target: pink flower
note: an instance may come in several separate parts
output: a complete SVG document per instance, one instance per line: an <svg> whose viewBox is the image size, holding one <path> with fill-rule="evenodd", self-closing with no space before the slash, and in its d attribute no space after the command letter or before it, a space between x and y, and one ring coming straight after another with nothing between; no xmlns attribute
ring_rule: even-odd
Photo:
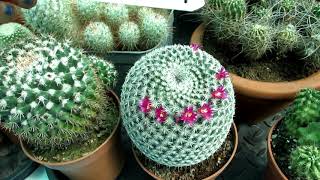
<svg viewBox="0 0 320 180"><path fill-rule="evenodd" d="M224 87L223 86L219 86L218 88L211 93L212 98L219 99L223 99L227 98L227 92L226 92Z"/></svg>
<svg viewBox="0 0 320 180"><path fill-rule="evenodd" d="M190 125L194 124L194 123L196 120L196 113L193 111L193 107L189 107L185 108L180 118L180 120L184 121L185 122L190 124Z"/></svg>
<svg viewBox="0 0 320 180"><path fill-rule="evenodd" d="M168 115L165 109L161 106L158 108L156 108L155 112L156 118L158 122L162 123L166 121Z"/></svg>
<svg viewBox="0 0 320 180"><path fill-rule="evenodd" d="M197 44L193 43L189 46L195 51L199 50L197 49L202 49L202 45Z"/></svg>
<svg viewBox="0 0 320 180"><path fill-rule="evenodd" d="M227 78L229 75L229 73L225 70L226 69L222 67L219 71L220 72L216 73L216 79L219 80Z"/></svg>
<svg viewBox="0 0 320 180"><path fill-rule="evenodd" d="M148 113L150 112L152 108L152 104L149 98L150 97L145 96L147 97L144 97L141 101L140 99L139 105L140 111L142 111L144 113Z"/></svg>
<svg viewBox="0 0 320 180"><path fill-rule="evenodd" d="M211 104L205 103L198 109L198 113L206 120L210 120L208 119L212 118L213 114L213 111L210 105Z"/></svg>

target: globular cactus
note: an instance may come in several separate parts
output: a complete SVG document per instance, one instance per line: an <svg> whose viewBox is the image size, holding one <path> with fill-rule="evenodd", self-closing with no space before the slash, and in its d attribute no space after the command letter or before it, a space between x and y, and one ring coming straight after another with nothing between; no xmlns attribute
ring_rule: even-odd
<svg viewBox="0 0 320 180"><path fill-rule="evenodd" d="M286 52L291 51L299 46L299 38L301 38L301 36L295 26L291 24L290 24L280 27L276 35L276 44L278 51L279 54L288 53Z"/></svg>
<svg viewBox="0 0 320 180"><path fill-rule="evenodd" d="M246 13L247 6L245 0L226 0L228 1L224 1L224 3L222 7L222 11L223 17L224 17L230 20L230 19L235 20L241 20L245 17Z"/></svg>
<svg viewBox="0 0 320 180"><path fill-rule="evenodd" d="M15 43L20 40L26 38L31 38L34 36L32 32L29 29L22 25L17 23L8 23L0 25L0 49L3 48L9 47L10 45Z"/></svg>
<svg viewBox="0 0 320 180"><path fill-rule="evenodd" d="M69 43L65 42L61 43L50 37L44 37L40 39L30 39L17 43L11 48L4 49L0 50L0 76L1 80L0 85L0 110L1 124L6 128L10 130L27 142L40 148L55 148L64 147L74 142L81 142L86 140L88 134L96 130L102 123L104 128L109 125L114 127L117 118L105 117L115 113L114 104L106 94L106 89L115 83L110 81L115 78L116 72L112 64L105 62L101 59L86 56L82 54L81 50L70 47Z"/></svg>
<svg viewBox="0 0 320 180"><path fill-rule="evenodd" d="M167 19L163 16L159 14L155 13L151 13L141 19L140 20L140 25L142 41L145 46L146 50L154 47L162 41L166 36L169 32Z"/></svg>
<svg viewBox="0 0 320 180"><path fill-rule="evenodd" d="M290 165L292 169L296 174L297 178L299 177L299 178L307 180L316 180L320 179L320 150L318 146L314 146L310 145L311 146L299 146L291 153L290 158Z"/></svg>
<svg viewBox="0 0 320 180"><path fill-rule="evenodd" d="M121 99L121 107L123 124L135 146L146 156L157 163L169 166L178 167L194 165L206 159L219 149L229 133L233 119L235 107L234 91L228 74L218 61L210 55L199 49L196 44L191 47L179 45L173 45L154 50L141 58L130 70L126 78L122 88Z"/></svg>
<svg viewBox="0 0 320 180"><path fill-rule="evenodd" d="M277 11L281 12L282 13L288 13L293 10L294 10L296 6L297 0L279 0L276 4Z"/></svg>
<svg viewBox="0 0 320 180"><path fill-rule="evenodd" d="M72 8L70 2L66 0L39 0L35 7L26 10L22 10L25 22L29 26L35 31L41 33L54 35L56 38L63 39L77 36L78 25L75 20L72 12Z"/></svg>
<svg viewBox="0 0 320 180"><path fill-rule="evenodd" d="M75 11L80 20L85 22L89 21L93 21L100 20L98 19L102 16L101 12L103 9L103 8L102 4L96 1L80 0L76 0L74 5ZM63 0L61 1L65 1L67 0ZM57 0L60 1L62 0Z"/></svg>
<svg viewBox="0 0 320 180"><path fill-rule="evenodd" d="M112 29L113 28L120 26L123 23L129 20L129 11L125 5L115 4L104 4L104 7L102 11L102 17L104 17Z"/></svg>
<svg viewBox="0 0 320 180"><path fill-rule="evenodd" d="M132 22L126 22L119 26L118 37L120 42L123 46L124 49L131 50L136 49L139 43L140 37L140 31L139 27L136 23Z"/></svg>
<svg viewBox="0 0 320 180"><path fill-rule="evenodd" d="M313 122L309 123L307 127L302 127L298 128L297 133L297 137L299 145L300 144L307 144L311 145L318 144L319 146L320 142L320 119L318 119L318 122Z"/></svg>
<svg viewBox="0 0 320 180"><path fill-rule="evenodd" d="M320 92L316 90L312 89L304 89L299 92L299 93L294 101L292 108L289 113L289 114L284 122L288 135L292 135L290 136L296 137L298 133L298 128L302 127L306 127L310 123L318 121L320 118Z"/></svg>
<svg viewBox="0 0 320 180"><path fill-rule="evenodd" d="M263 24L254 22L249 22L241 29L240 36L240 45L241 43L243 49L243 53L251 60L255 60L260 58L265 54L272 49L273 45L273 38L272 27L267 24Z"/></svg>
<svg viewBox="0 0 320 180"><path fill-rule="evenodd" d="M86 45L96 52L102 52L109 51L113 49L115 45L113 38L113 35L111 30L105 23L101 22L92 22L85 28L84 33L84 41Z"/></svg>

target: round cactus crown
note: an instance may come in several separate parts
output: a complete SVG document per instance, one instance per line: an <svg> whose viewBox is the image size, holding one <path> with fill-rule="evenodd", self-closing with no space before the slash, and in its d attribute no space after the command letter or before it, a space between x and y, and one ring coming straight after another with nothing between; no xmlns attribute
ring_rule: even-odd
<svg viewBox="0 0 320 180"><path fill-rule="evenodd" d="M44 37L41 39L33 39L25 40L14 45L13 48L4 49L0 51L0 77L2 81L0 83L0 118L4 126L32 144L44 147L56 147L63 146L86 137L86 134L97 126L97 124L105 118L106 103L105 88L112 86L116 75L113 65L94 57L88 57L82 54L80 50L71 48L68 43L60 43L50 37Z"/></svg>
<svg viewBox="0 0 320 180"><path fill-rule="evenodd" d="M84 40L86 45L91 48L98 52L103 52L108 51L113 49L115 45L113 37L113 35L110 28L105 23L101 22L92 22L88 24L84 31Z"/></svg>
<svg viewBox="0 0 320 180"><path fill-rule="evenodd" d="M179 45L175 45L157 49L144 56L132 67L127 76L122 89L121 100L121 106L123 123L130 137L139 150L143 152L147 157L161 164L169 166L187 166L199 163L213 154L221 145L229 132L231 124L233 120L235 101L233 88L228 74L218 61L208 54L201 50L198 45L192 45L191 47Z"/></svg>
<svg viewBox="0 0 320 180"><path fill-rule="evenodd" d="M33 34L32 33L29 29L22 25L17 23L8 23L0 25L0 48L5 48L24 38L32 38Z"/></svg>

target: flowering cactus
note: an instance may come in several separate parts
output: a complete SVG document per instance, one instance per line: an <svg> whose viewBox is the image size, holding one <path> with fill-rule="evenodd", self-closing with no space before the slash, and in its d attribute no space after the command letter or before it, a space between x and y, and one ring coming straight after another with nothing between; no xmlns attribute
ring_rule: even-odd
<svg viewBox="0 0 320 180"><path fill-rule="evenodd" d="M4 24L0 25L0 49L3 48L7 47L24 38L31 38L33 35L31 31L27 28L17 23L6 23L8 24Z"/></svg>
<svg viewBox="0 0 320 180"><path fill-rule="evenodd" d="M149 158L160 164L177 167L194 165L206 159L219 149L219 148L225 140L232 124L235 106L234 91L228 74L218 61L195 45L191 47L179 45L162 47L155 50L142 57L131 69L128 74L122 88L121 99L121 105L123 124L136 147Z"/></svg>
<svg viewBox="0 0 320 180"><path fill-rule="evenodd" d="M0 89L0 119L4 127L12 131L23 139L34 145L44 148L47 147L63 147L73 142L80 142L86 139L87 134L101 127L100 125L112 127L115 123L112 118L105 120L109 115L114 113L115 109L112 101L107 98L105 88L113 86L116 73L113 65L95 57L88 57L82 54L81 50L70 47L69 43L60 43L50 37L44 37L41 39L28 39L15 44L13 48L9 48L0 50Z"/></svg>

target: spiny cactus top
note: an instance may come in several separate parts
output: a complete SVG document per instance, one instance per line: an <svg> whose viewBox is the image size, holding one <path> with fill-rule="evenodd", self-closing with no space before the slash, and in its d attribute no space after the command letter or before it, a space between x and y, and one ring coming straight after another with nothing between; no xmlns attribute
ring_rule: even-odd
<svg viewBox="0 0 320 180"><path fill-rule="evenodd" d="M5 48L24 38L29 38L33 36L32 32L29 29L22 25L17 23L8 23L0 25L0 49L3 48Z"/></svg>
<svg viewBox="0 0 320 180"><path fill-rule="evenodd" d="M124 84L122 88L121 99L121 108L123 123L130 137L139 150L149 158L161 164L178 167L196 164L204 160L213 154L221 145L229 132L233 119L235 104L233 88L228 74L215 58L203 51L196 44L191 47L179 45L175 45L157 49L144 56L132 67L127 76Z"/></svg>
<svg viewBox="0 0 320 180"><path fill-rule="evenodd" d="M81 50L70 47L69 42L61 43L50 37L44 37L41 39L27 39L16 44L11 48L0 50L0 118L3 125L30 143L42 147L58 147L67 145L72 142L80 140L86 137L86 133L96 127L99 122L106 118L104 112L108 105L106 104L105 89L113 85L116 74L113 65L95 57L88 57L82 54Z"/></svg>

